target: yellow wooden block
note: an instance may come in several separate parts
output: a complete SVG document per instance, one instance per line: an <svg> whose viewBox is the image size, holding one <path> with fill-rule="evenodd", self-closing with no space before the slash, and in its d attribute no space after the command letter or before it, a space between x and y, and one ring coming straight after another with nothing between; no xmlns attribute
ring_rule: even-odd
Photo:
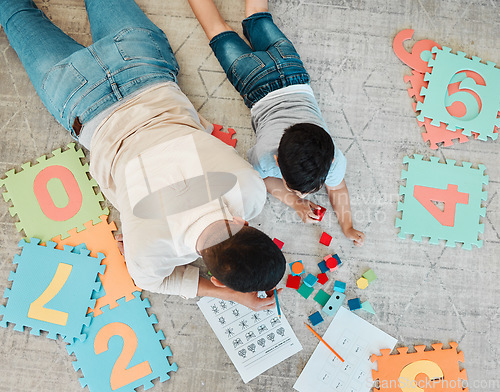
<svg viewBox="0 0 500 392"><path fill-rule="evenodd" d="M369 284L367 279L363 277L361 277L361 278L357 280L357 284L358 288L362 289L366 289L367 288Z"/></svg>

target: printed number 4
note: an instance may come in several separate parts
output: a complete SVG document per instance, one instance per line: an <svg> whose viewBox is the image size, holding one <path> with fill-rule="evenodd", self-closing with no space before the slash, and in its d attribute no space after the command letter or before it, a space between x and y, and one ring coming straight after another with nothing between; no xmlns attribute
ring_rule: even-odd
<svg viewBox="0 0 500 392"><path fill-rule="evenodd" d="M468 204L469 200L469 193L458 192L458 185L448 184L448 188L444 190L423 186L415 185L413 195L432 216L444 226L454 227L456 208L456 204ZM444 210L442 211L432 202L435 201L444 203Z"/></svg>
<svg viewBox="0 0 500 392"><path fill-rule="evenodd" d="M94 352L98 355L108 350L108 343L112 336L121 336L123 339L123 348L111 372L110 381L111 389L114 390L118 389L152 373L148 360L129 368L127 368L135 353L138 343L137 337L132 328L126 324L118 322L106 324L97 334L94 341Z"/></svg>
<svg viewBox="0 0 500 392"><path fill-rule="evenodd" d="M65 284L72 270L72 265L61 263L58 266L54 276L52 280L48 286L36 300L31 303L28 312L28 317L42 321L65 326L68 318L68 313L52 309L45 308L44 306L55 297Z"/></svg>

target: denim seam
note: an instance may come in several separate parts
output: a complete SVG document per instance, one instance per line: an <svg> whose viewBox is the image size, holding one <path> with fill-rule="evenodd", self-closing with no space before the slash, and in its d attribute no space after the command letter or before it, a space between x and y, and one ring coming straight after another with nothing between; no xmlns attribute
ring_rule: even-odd
<svg viewBox="0 0 500 392"><path fill-rule="evenodd" d="M68 63L60 65L52 67L47 73L42 81L41 88L46 94L47 98L60 114L61 118L63 118L63 114L66 107L70 100L78 90L82 88L86 84L88 83L88 80L74 67L72 63ZM59 68L65 68L69 67L71 71L80 81L80 85L73 90L67 97L60 111L56 105L55 105L51 97L47 92L45 87L45 83L49 74L53 71Z"/></svg>
<svg viewBox="0 0 500 392"><path fill-rule="evenodd" d="M139 28L134 28L132 29L128 29L127 32L140 30L146 32L148 36L150 42L152 42L155 47L157 51L158 56L161 60L165 61L161 52L161 50L152 34L152 31L150 30ZM155 60L159 60L159 59L152 57L131 57L125 53L125 51L121 48L120 47L120 42L116 40L118 39L118 34L117 37L113 39L113 41L123 59L126 61L134 60L142 58L150 59ZM122 34L120 35L124 35L126 34Z"/></svg>
<svg viewBox="0 0 500 392"><path fill-rule="evenodd" d="M110 93L102 97L97 101L95 102L83 112L77 116L79 117L83 117L100 105L104 101L109 97L114 95L111 91ZM166 76L160 73L156 74L151 73L149 74L143 75L132 80L128 82L120 88L126 87L125 86L133 83L143 79L147 79L151 80L160 78ZM91 90L86 94L84 95L80 101L88 95L92 90ZM73 105L72 112L76 107L76 105ZM68 117L77 117L72 115ZM168 80L171 81L173 80Z"/></svg>
<svg viewBox="0 0 500 392"><path fill-rule="evenodd" d="M292 54L285 54L283 50L280 48L280 44L284 42L288 42L293 48L293 44L287 39L281 39L281 40L275 43L274 46L276 49L284 59L294 58L300 60L300 56L297 54L298 55Z"/></svg>
<svg viewBox="0 0 500 392"><path fill-rule="evenodd" d="M248 81L252 77L259 71L266 66L265 65L264 63L259 57L252 53L248 53L241 56L237 59L235 60L231 66L231 71L234 76L240 81L240 77L235 68L236 68L237 63L245 58L246 58L250 57L254 59L259 63L258 67L254 68L251 73L247 75L247 77L241 82L244 86Z"/></svg>

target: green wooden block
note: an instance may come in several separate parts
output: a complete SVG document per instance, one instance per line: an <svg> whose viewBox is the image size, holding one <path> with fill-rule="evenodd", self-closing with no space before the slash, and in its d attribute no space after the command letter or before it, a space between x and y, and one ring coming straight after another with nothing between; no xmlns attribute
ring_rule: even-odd
<svg viewBox="0 0 500 392"><path fill-rule="evenodd" d="M298 293L306 299L309 297L314 290L314 288L310 287L303 283L299 288L297 291L298 291Z"/></svg>
<svg viewBox="0 0 500 392"><path fill-rule="evenodd" d="M330 295L321 289L320 289L316 295L315 294L314 300L319 303L323 308L327 302L330 298Z"/></svg>
<svg viewBox="0 0 500 392"><path fill-rule="evenodd" d="M366 279L367 279L368 283L370 283L376 280L378 278L372 269L367 270L362 276L363 277Z"/></svg>

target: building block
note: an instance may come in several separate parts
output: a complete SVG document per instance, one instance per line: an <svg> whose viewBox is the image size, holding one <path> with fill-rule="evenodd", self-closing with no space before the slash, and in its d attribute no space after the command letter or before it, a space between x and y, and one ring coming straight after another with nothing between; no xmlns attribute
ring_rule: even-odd
<svg viewBox="0 0 500 392"><path fill-rule="evenodd" d="M14 204L10 209L10 214L19 218L16 227L18 231L23 231L26 238L34 237L40 239L42 243L60 235L64 238L68 237L68 231L76 227L78 231L86 229L83 224L90 221L99 222L99 216L110 214L108 209L102 209L100 202L104 200L100 192L96 194L94 187L98 187L95 180L88 177L89 168L88 164L82 164L81 160L86 157L81 149L75 151L75 143L70 143L65 151L58 149L52 152L53 156L48 158L44 155L37 159L38 163L33 165L29 162L22 165L22 170L16 173L14 169L6 172L7 179L0 179L0 187L5 186L6 190L3 194L5 201L10 201Z"/></svg>
<svg viewBox="0 0 500 392"><path fill-rule="evenodd" d="M217 124L213 124L214 127L212 132L211 135L217 138L226 144L234 148L235 148L237 142L237 138L232 138L235 133L236 133L234 129L230 128L228 128L228 132L226 132L222 131L223 127L222 125Z"/></svg>
<svg viewBox="0 0 500 392"><path fill-rule="evenodd" d="M319 216L319 218L314 220L320 221L322 220L326 212L326 208L319 206L318 207L318 208L314 210L315 214Z"/></svg>
<svg viewBox="0 0 500 392"><path fill-rule="evenodd" d="M479 133L478 139L486 141L488 137L495 141L499 134L494 132L495 127L500 127L500 119L497 114L500 109L500 96L498 89L500 82L500 69L495 67L495 63L488 60L487 64L481 63L479 57L473 56L472 59L466 58L464 52L451 53L451 49L446 47L439 49L435 46L432 50L436 57L429 60L428 65L432 68L432 72L426 74L425 79L429 84L427 88L422 88L421 95L425 97L423 102L417 102L417 108L420 112L418 119L423 122L425 117L431 119L431 124L437 126L441 123L447 123L449 130L463 129L463 135L472 136L472 132ZM459 117L452 116L446 108L456 101L460 102L466 107L467 115ZM456 78L461 78L460 91L470 91L466 96L454 94L447 96L449 82L455 82ZM472 78L463 76L458 72L465 70L472 71L481 77L479 84ZM479 101L475 95L480 97Z"/></svg>
<svg viewBox="0 0 500 392"><path fill-rule="evenodd" d="M297 291L298 291L298 293L306 299L309 297L314 290L313 288L303 283L299 288Z"/></svg>
<svg viewBox="0 0 500 392"><path fill-rule="evenodd" d="M322 233L322 234L319 242L324 245L327 246L329 246L331 242L332 238L332 236L331 236L325 232Z"/></svg>
<svg viewBox="0 0 500 392"><path fill-rule="evenodd" d="M329 316L333 316L338 310L343 303L346 297L343 293L334 292L328 301L322 309L322 310L325 314Z"/></svg>
<svg viewBox="0 0 500 392"><path fill-rule="evenodd" d="M364 278L369 282L367 283L371 283L377 279L377 277L375 273L372 269L367 270L362 276Z"/></svg>
<svg viewBox="0 0 500 392"><path fill-rule="evenodd" d="M336 280L334 284L334 291L342 293L345 293L346 285L346 283L338 280Z"/></svg>
<svg viewBox="0 0 500 392"><path fill-rule="evenodd" d="M298 276L304 273L304 267L301 260L300 260L290 263L289 264L292 275Z"/></svg>
<svg viewBox="0 0 500 392"><path fill-rule="evenodd" d="M310 287L312 287L317 283L318 279L317 277L312 274L308 274L304 279L303 283Z"/></svg>
<svg viewBox="0 0 500 392"><path fill-rule="evenodd" d="M326 265L329 269L330 271L334 271L338 269L341 265L342 263L338 255L337 254L325 256L329 258L326 261Z"/></svg>
<svg viewBox="0 0 500 392"><path fill-rule="evenodd" d="M320 289L315 296L314 299L317 302L323 307L324 307L326 303L327 303L331 296L327 293L321 289Z"/></svg>
<svg viewBox="0 0 500 392"><path fill-rule="evenodd" d="M377 362L377 370L372 370L373 380L378 380L379 392L389 392L405 390L423 391L423 389L410 387L406 388L403 386L426 385L426 391L469 392L468 388L462 388L462 382L466 384L467 374L465 369L460 370L460 363L465 361L463 352L457 350L457 342L450 342L451 349L443 349L443 343L432 344L432 350L427 350L425 345L413 346L416 352L408 353L409 347L397 348L398 354L391 355L391 349L382 349L380 355L372 354L371 362ZM426 384L426 379L430 381L430 385ZM424 372L425 379L420 376Z"/></svg>
<svg viewBox="0 0 500 392"><path fill-rule="evenodd" d="M48 331L47 338L56 339L59 334L69 343L76 339L85 340L86 336L82 328L91 323L91 316L87 314L88 308L93 308L95 304L94 295L101 289L101 284L97 279L98 273L103 274L106 266L100 264L105 254L99 253L97 257L89 257L90 251L83 248L77 249L70 246L64 246L64 250L55 249L56 243L47 241L46 246L42 246L39 239L31 238L30 244L24 240L19 241L22 252L14 257L13 263L17 265L16 271L10 273L9 278L12 282L12 287L5 289L4 297L8 299L7 304L0 306L0 315L4 316L0 322L0 326L7 327L7 323L15 323L14 330L23 332L25 326L31 328L31 334L39 336L41 331Z"/></svg>
<svg viewBox="0 0 500 392"><path fill-rule="evenodd" d="M166 339L162 331L156 332L154 325L158 322L155 315L148 316L146 309L150 307L148 299L141 300L139 292L134 292L135 299L126 302L122 299L118 300L119 306L113 309L106 307L102 308L103 313L93 319L89 327L84 328L88 338L83 342L77 341L67 346L68 354L74 353L77 359L73 364L76 371L82 369L83 377L79 380L82 387L88 386L90 392L110 392L116 390L127 392L134 392L135 388L143 385L145 390L153 387L152 379L160 378L161 383L170 378L169 372L177 371L176 363L170 364L167 357L172 356L169 346L163 347L160 341ZM127 365L120 367L120 358L127 358Z"/></svg>
<svg viewBox="0 0 500 392"><path fill-rule="evenodd" d="M429 161L423 160L423 156L414 154L413 158L405 157L403 162L408 165L408 171L403 170L401 178L406 180L406 185L400 187L400 195L404 196L404 201L399 203L397 209L402 212L402 218L396 218L396 227L400 228L399 237L405 239L407 234L412 234L414 241L421 242L423 237L430 237L429 244L439 244L439 240L446 240L446 246L455 247L457 242L462 243L462 248L470 250L474 244L479 248L483 246L483 241L478 239L478 234L484 232L484 224L480 222L480 216L484 217L486 213L486 208L480 205L487 200L487 192L482 189L488 182L488 176L484 174L486 167L480 164L477 169L471 168L472 164L464 161L461 166L455 166L455 160L449 160L445 163L440 163L438 157L431 156ZM444 202L444 211L432 202Z"/></svg>
<svg viewBox="0 0 500 392"><path fill-rule="evenodd" d="M317 275L318 283L319 283L323 285L328 281L328 275L327 277L326 273L321 273Z"/></svg>
<svg viewBox="0 0 500 392"><path fill-rule="evenodd" d="M308 317L313 326L314 326L324 321L324 320L319 311L317 311Z"/></svg>
<svg viewBox="0 0 500 392"><path fill-rule="evenodd" d="M118 247L113 231L117 229L114 222L107 222L107 216L102 214L100 223L94 224L90 222L85 223L85 230L77 232L76 228L69 231L70 236L63 240L60 236L52 238L57 244L55 249L64 249L65 244L74 247L80 244L85 244L85 247L91 251L89 255L96 258L99 252L106 255L101 264L106 265L105 273L99 276L102 286L100 292L96 295L97 299L94 308L88 310L93 312L94 317L99 315L103 312L99 309L106 305L110 305L110 309L118 306L117 300L125 296L126 301L134 299L134 291L142 291L134 283L125 265L125 260Z"/></svg>
<svg viewBox="0 0 500 392"><path fill-rule="evenodd" d="M358 288L362 289L363 290L367 288L369 284L368 280L366 278L362 277L357 280L357 284Z"/></svg>
<svg viewBox="0 0 500 392"><path fill-rule="evenodd" d="M375 314L375 312L370 302L368 301L366 301L362 303L362 309L372 314Z"/></svg>
<svg viewBox="0 0 500 392"><path fill-rule="evenodd" d="M286 287L297 289L300 287L301 281L301 277L298 275L289 274L287 280Z"/></svg>
<svg viewBox="0 0 500 392"><path fill-rule="evenodd" d="M350 310L352 311L363 308L362 307L361 302L359 298L356 298L348 300L348 305Z"/></svg>
<svg viewBox="0 0 500 392"><path fill-rule="evenodd" d="M273 241L278 247L281 250L283 248L284 244L285 243L280 240L276 238L274 238Z"/></svg>
<svg viewBox="0 0 500 392"><path fill-rule="evenodd" d="M319 263L318 262L318 266L322 273L324 273L328 271L329 271L329 269L326 264L326 262L327 261L323 260Z"/></svg>

